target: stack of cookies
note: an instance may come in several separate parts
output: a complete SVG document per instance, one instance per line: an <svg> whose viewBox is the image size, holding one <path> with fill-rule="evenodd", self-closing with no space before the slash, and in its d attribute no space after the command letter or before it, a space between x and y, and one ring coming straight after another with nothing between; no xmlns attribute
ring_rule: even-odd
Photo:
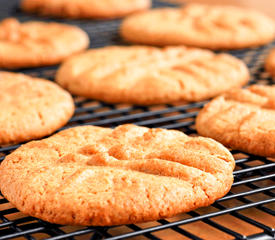
<svg viewBox="0 0 275 240"><path fill-rule="evenodd" d="M209 205L226 194L230 189L233 182L234 158L226 147L262 156L275 157L274 129L275 103L275 86L254 85L241 90L249 82L250 74L244 62L227 53L218 53L211 50L230 50L260 46L271 42L275 37L275 24L271 19L259 12L230 6L214 6L191 4L178 8L166 8L149 10L151 4L150 0L92 0L88 1L22 0L20 8L28 13L63 18L108 19L126 17L121 23L120 34L125 43L140 44L129 46L110 46L87 50L90 41L87 33L75 26L52 22L21 22L13 18L5 19L0 22L0 68L11 70L61 64L56 74L56 83L13 72L0 72L0 106L0 145L19 143L50 136L45 139L27 142L5 158L0 167L0 188L3 195L22 212L49 222L61 224L109 226L155 220ZM67 129L49 137L68 122L74 113L74 103L71 94L109 103L122 103L143 105L164 104L184 101L191 102L213 99L202 110L196 120L196 128L201 137L190 137L177 130L151 129L128 124L122 125L114 129L91 126L83 126ZM275 51L267 58L266 69L275 77Z"/></svg>

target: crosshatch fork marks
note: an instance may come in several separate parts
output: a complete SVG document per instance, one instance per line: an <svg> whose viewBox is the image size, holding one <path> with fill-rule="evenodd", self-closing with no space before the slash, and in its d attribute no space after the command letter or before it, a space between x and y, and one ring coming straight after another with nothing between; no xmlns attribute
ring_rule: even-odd
<svg viewBox="0 0 275 240"><path fill-rule="evenodd" d="M228 150L214 140L198 137L189 137L180 131L159 129L152 129L131 125L122 125L113 129L89 126L73 128L61 132L47 139L27 143L7 157L1 165L0 173L0 186L5 197L23 212L50 222L65 224L90 225L112 225L133 223L154 220L184 212L203 206L207 206L228 192L233 182L234 159Z"/></svg>

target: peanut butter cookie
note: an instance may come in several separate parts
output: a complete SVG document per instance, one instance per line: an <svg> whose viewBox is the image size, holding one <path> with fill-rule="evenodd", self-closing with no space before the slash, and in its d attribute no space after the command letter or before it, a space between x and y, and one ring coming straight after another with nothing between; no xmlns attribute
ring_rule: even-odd
<svg viewBox="0 0 275 240"><path fill-rule="evenodd" d="M151 47L134 46L128 47L119 47L114 46L97 49L93 49L81 54L68 59L61 66L57 73L56 80L59 84L74 94L108 102L115 103L122 102L146 105L160 103L169 103L183 100L190 101L197 101L209 98L215 96L232 88L242 86L248 81L249 77L248 69L242 61L228 54L218 54L205 50L182 47L169 47L162 49Z"/></svg>
<svg viewBox="0 0 275 240"><path fill-rule="evenodd" d="M275 157L275 121L275 86L268 86L254 85L246 89L233 90L213 100L205 106L203 110L199 114L196 120L196 127L199 134L203 136L210 137L233 149L236 149L257 155Z"/></svg>
<svg viewBox="0 0 275 240"><path fill-rule="evenodd" d="M150 8L151 0L68 0L22 0L21 5L23 10L27 12L33 13L37 13L41 15L61 17L74 18L113 18L122 17L129 14Z"/></svg>
<svg viewBox="0 0 275 240"><path fill-rule="evenodd" d="M75 225L91 225L102 226L135 223L163 218L209 205L227 193L231 187L233 180L234 159L228 150L220 144L211 139L200 137L189 137L183 133L175 130L153 129L131 125L121 125L113 130L94 126L85 126L68 129L41 141L33 141L24 145L5 158L0 167L0 186L2 194L21 211L30 215L53 223Z"/></svg>
<svg viewBox="0 0 275 240"><path fill-rule="evenodd" d="M52 133L62 126L65 125L73 114L74 110L74 105L71 95L54 83L46 80L28 77L27 75L4 72L0 72L0 87L1 91L0 100L0 145L21 142L42 137Z"/></svg>
<svg viewBox="0 0 275 240"><path fill-rule="evenodd" d="M55 23L33 22L29 22L19 23L16 19L11 18L0 21L0 68L14 69L19 68L34 67L57 64L64 60L66 57L79 52L87 48L89 44L89 39L86 33L77 27L63 24Z"/></svg>
<svg viewBox="0 0 275 240"><path fill-rule="evenodd" d="M179 8L166 8L153 10L143 13L132 15L125 19L121 27L121 34L124 39L130 42L162 46L167 45L184 45L214 49L237 49L262 45L272 41L275 36L275 25L273 20L263 14L256 11L247 9L230 6L214 6L199 4L189 4L185 7Z"/></svg>

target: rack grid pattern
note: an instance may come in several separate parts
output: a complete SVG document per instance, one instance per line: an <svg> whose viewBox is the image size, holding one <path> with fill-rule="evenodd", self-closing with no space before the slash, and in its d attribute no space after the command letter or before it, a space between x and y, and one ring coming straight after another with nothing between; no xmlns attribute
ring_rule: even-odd
<svg viewBox="0 0 275 240"><path fill-rule="evenodd" d="M208 239L209 233L215 239L233 239L264 240L275 239L275 188L274 184L275 176L275 159L266 158L247 154L237 151L231 151L236 160L236 168L234 172L234 183L230 192L224 197L215 202L211 207L203 208L168 219L147 223L108 227L81 227L56 225L22 214L8 202L5 198L0 196L0 239L28 239L32 240L41 239L113 239L191 239L197 240ZM136 106L124 104L108 104L79 97L74 97L76 108L74 116L64 128L86 124L107 127L113 127L125 123L130 123L150 127L159 127L169 129L178 129L189 135L197 135L194 126L194 121L198 112L206 102L167 104L148 106ZM118 31L120 20L105 21L77 20L67 20L53 19L58 21L78 25L88 32L91 39L91 48L115 44L126 44L119 38ZM266 55L271 48L275 46L275 42L264 47L234 51L230 51L230 53L245 61L251 72L251 83L272 84L271 77L263 70L263 62ZM32 19L41 20L37 17L26 15L18 9L18 1L11 1L0 0L0 20L5 17L14 16L24 21ZM25 69L21 71L34 76L47 78L53 81L56 67L42 67L44 68ZM21 145L0 146L0 162L7 155ZM177 6L158 1L154 1L154 7ZM42 19L48 21L52 19Z"/></svg>

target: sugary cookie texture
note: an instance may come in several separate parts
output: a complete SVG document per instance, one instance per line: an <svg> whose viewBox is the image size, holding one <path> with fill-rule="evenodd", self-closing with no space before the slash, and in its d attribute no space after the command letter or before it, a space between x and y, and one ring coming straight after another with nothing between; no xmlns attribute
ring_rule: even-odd
<svg viewBox="0 0 275 240"><path fill-rule="evenodd" d="M89 44L89 40L88 36L84 31L77 27L64 24L55 23L37 22L32 21L21 23L12 17L1 21L0 24L0 68L14 69L19 68L34 67L57 64L63 61L67 57L73 54L78 53L87 48Z"/></svg>
<svg viewBox="0 0 275 240"><path fill-rule="evenodd" d="M141 11L150 8L151 4L151 0L68 0L22 0L21 5L22 9L27 12L33 13L37 13L41 15L61 17L74 18L113 18L122 17L131 13Z"/></svg>
<svg viewBox="0 0 275 240"><path fill-rule="evenodd" d="M203 110L199 114L196 120L196 128L200 135L212 138L231 148L239 150L257 155L275 157L275 86L269 86L253 85L246 89L240 89L231 91L213 100L205 106Z"/></svg>
<svg viewBox="0 0 275 240"><path fill-rule="evenodd" d="M4 159L0 167L0 186L2 194L21 211L32 216L54 223L80 225L99 225L103 226L143 222L173 216L173 215L209 205L229 191L233 180L232 172L234 167L234 159L228 150L220 144L211 139L200 137L190 137L179 131L159 129L151 129L130 125L122 125L114 129L91 126L85 126L68 129L41 141L35 141L25 144Z"/></svg>
<svg viewBox="0 0 275 240"><path fill-rule="evenodd" d="M168 8L156 9L143 13L135 14L126 18L123 22L121 28L121 34L124 39L130 42L162 46L169 45L186 45L190 46L214 49L237 49L262 45L272 41L275 36L275 25L273 20L263 14L256 11L247 9L230 6L214 6L199 4L189 4L185 7L179 8Z"/></svg>
<svg viewBox="0 0 275 240"><path fill-rule="evenodd" d="M169 103L179 101L198 101L210 98L233 88L241 86L248 82L249 76L248 69L242 61L228 54L215 54L211 51L192 48L178 47L157 48L145 46L132 46L128 47L116 46L111 46L97 49L93 49L81 54L71 57L63 63L57 73L56 80L61 86L67 89L72 93L90 98L113 103L131 103L144 105L162 103Z"/></svg>
<svg viewBox="0 0 275 240"><path fill-rule="evenodd" d="M62 89L57 84L43 79L33 78L26 75L6 72L0 72L0 87L1 91L0 98L0 145L22 142L43 137L52 133L67 123L73 114L74 110L74 104L72 98L69 93Z"/></svg>

